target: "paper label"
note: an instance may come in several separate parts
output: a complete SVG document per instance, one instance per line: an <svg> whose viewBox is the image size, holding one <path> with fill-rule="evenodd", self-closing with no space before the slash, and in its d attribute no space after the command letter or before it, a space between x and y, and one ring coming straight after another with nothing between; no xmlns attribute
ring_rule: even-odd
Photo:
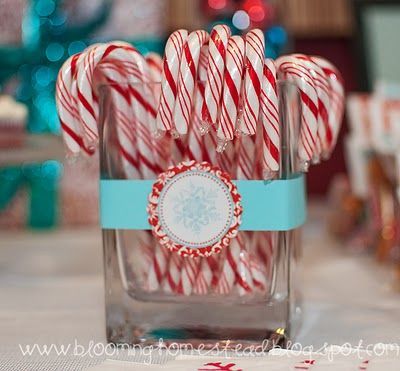
<svg viewBox="0 0 400 371"><path fill-rule="evenodd" d="M184 256L208 256L219 251L230 244L231 239L236 237L241 220L242 208L240 202L241 198L236 187L232 182L228 174L205 162L201 163L191 161L182 163L170 168L159 176L153 187L148 206L149 222L152 227L153 233L162 245L173 251L177 251Z"/></svg>

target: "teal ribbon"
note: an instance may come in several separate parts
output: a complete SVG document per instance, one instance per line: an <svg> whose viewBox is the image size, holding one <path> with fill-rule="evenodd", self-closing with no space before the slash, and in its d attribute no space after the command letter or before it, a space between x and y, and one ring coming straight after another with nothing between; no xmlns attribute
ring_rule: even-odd
<svg viewBox="0 0 400 371"><path fill-rule="evenodd" d="M243 213L240 230L255 231L284 231L296 228L304 224L306 217L306 202L305 183L303 175L297 175L291 179L270 181L254 180L239 180L235 181L242 198ZM154 180L100 180L100 218L102 229L123 229L146 230L150 229L147 211L148 196L151 191Z"/></svg>
<svg viewBox="0 0 400 371"><path fill-rule="evenodd" d="M41 164L32 164L15 167L9 167L0 169L0 211L4 210L23 186L28 189L30 202L27 222L30 227L39 229L52 227L57 224L58 210L58 195L59 181L62 170L61 164L55 161L48 161Z"/></svg>

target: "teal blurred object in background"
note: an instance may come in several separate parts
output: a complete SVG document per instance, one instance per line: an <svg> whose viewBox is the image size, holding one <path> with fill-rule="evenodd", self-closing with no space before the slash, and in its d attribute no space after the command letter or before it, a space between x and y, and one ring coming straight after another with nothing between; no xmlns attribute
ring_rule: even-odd
<svg viewBox="0 0 400 371"><path fill-rule="evenodd" d="M106 21L110 10L111 2L105 1L97 14L90 20L79 26L68 26L66 14L60 7L62 0L30 0L23 19L22 28L22 46L0 46L0 84L2 85L11 77L16 75L19 80L19 84L16 94L17 99L27 105L29 114L27 125L28 131L37 133L44 132L59 133L59 125L56 114L54 99L54 88L59 68L62 64L71 54L81 51L87 44L83 41L102 24Z"/></svg>
<svg viewBox="0 0 400 371"><path fill-rule="evenodd" d="M59 182L62 175L63 167L58 161L47 161L40 164L31 164L0 169L0 212L6 208L21 188L28 188L29 201L26 224L33 228L39 229L52 227L57 224L58 212L58 196Z"/></svg>
<svg viewBox="0 0 400 371"><path fill-rule="evenodd" d="M81 51L93 42L102 40L90 39L91 35L107 22L113 4L112 0L104 0L94 16L79 25L69 25L67 14L62 7L64 2L60 0L29 0L22 24L22 46L0 46L0 87L4 85L10 78L16 76L20 82L16 92L16 98L27 106L29 114L27 125L27 131L35 133L40 133L44 132L59 133L60 129L55 107L54 92L55 83L59 69L64 61L70 56ZM156 51L161 52L163 47L163 41L157 38L147 38L134 41L141 52Z"/></svg>
<svg viewBox="0 0 400 371"><path fill-rule="evenodd" d="M50 133L60 135L60 127L55 104L55 85L58 72L64 61L72 55L80 52L92 43L109 41L116 38L131 42L143 53L154 51L162 53L165 40L156 36L154 28L141 26L143 22L152 23L157 21L151 18L163 13L157 1L145 8L139 6L141 1L121 0L99 0L90 4L85 1L77 0L28 0L16 2L10 1L2 3L0 11L1 19L8 19L2 27L4 34L20 29L20 37L12 37L11 45L6 36L2 35L0 46L0 91L14 94L17 100L26 105L28 112L26 131L36 134ZM78 200L88 198L84 193L91 190L81 186L72 190L70 177L80 175L69 166L57 161L36 162L29 157L22 164L14 163L0 168L0 213L7 225L17 226L22 225L37 229L54 227L68 223L82 222L82 218L74 214ZM132 21L137 16L139 20L129 26L125 23L116 21L113 17L120 15L124 14L123 21ZM93 183L98 180L93 171L85 174L87 182ZM162 29L161 22L157 22L157 29ZM63 171L66 166L69 170L69 175ZM146 36L134 38L142 32ZM76 169L84 169L81 163ZM18 13L15 18L8 15ZM119 37L122 26L124 33ZM96 207L91 212L96 215ZM24 10L22 4L27 4Z"/></svg>

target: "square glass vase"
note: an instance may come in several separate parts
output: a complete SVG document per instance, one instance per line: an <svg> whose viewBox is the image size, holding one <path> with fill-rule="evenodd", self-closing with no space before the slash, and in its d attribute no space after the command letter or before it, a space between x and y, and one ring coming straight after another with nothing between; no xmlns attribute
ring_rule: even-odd
<svg viewBox="0 0 400 371"><path fill-rule="evenodd" d="M105 281L106 331L108 341L117 344L135 344L165 346L174 343L210 349L218 346L235 350L237 346L262 346L264 352L277 345L283 346L294 337L300 322L300 298L296 275L296 267L301 247L300 228L287 231L238 231L237 241L219 253L208 257L189 258L180 256L162 246L149 230L111 229L103 228L104 277ZM151 156L141 136L145 130L139 125L151 125L151 114L140 109L141 102L131 98L125 101L121 94L121 87L127 91L135 91L144 97L160 87L158 83L143 85L135 83L124 83L117 86L104 85L99 89L100 107L100 163L102 180L151 179L156 178L142 167L145 156ZM278 87L280 101L279 116L281 134L280 145L280 169L276 179L289 179L298 173L298 147L300 116L300 104L298 91L291 83L279 82ZM206 136L215 135L211 132L202 138L205 146L209 145ZM254 169L258 167L260 156L255 155ZM231 176L235 180L234 170L225 169ZM151 141L166 140L161 138L147 137ZM274 209L265 209L264 214L274 213ZM134 199L125 201L135 208ZM171 163L162 165L163 172L168 167ZM219 155L215 154L217 164Z"/></svg>

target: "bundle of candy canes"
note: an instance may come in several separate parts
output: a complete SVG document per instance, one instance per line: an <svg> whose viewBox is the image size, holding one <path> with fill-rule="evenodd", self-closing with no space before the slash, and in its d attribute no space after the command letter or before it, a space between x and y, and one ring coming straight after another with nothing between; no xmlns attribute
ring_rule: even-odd
<svg viewBox="0 0 400 371"><path fill-rule="evenodd" d="M327 158L332 152L339 132L343 110L344 91L341 77L334 65L319 57L294 54L273 60L264 58L265 42L263 32L257 29L249 31L245 36L232 36L228 26L216 25L211 32L178 30L171 34L166 45L164 58L154 53L143 56L131 45L121 42L94 45L66 61L59 73L56 94L58 111L66 147L71 156L75 156L82 152L92 155L98 142L99 97L98 86L108 83L115 106L115 119L121 163L127 178L154 179L169 166L185 160L206 161L217 166L237 179L271 179L278 176L281 156L279 109L278 80L290 81L298 88L301 105L301 124L298 148L298 158L301 169L306 170L309 164ZM184 294L231 293L247 294L267 290L273 249L277 233L265 232L240 232L227 249L219 254L203 258L184 258L155 244L149 231L138 232L143 270L140 278L148 291L162 290L167 292Z"/></svg>

